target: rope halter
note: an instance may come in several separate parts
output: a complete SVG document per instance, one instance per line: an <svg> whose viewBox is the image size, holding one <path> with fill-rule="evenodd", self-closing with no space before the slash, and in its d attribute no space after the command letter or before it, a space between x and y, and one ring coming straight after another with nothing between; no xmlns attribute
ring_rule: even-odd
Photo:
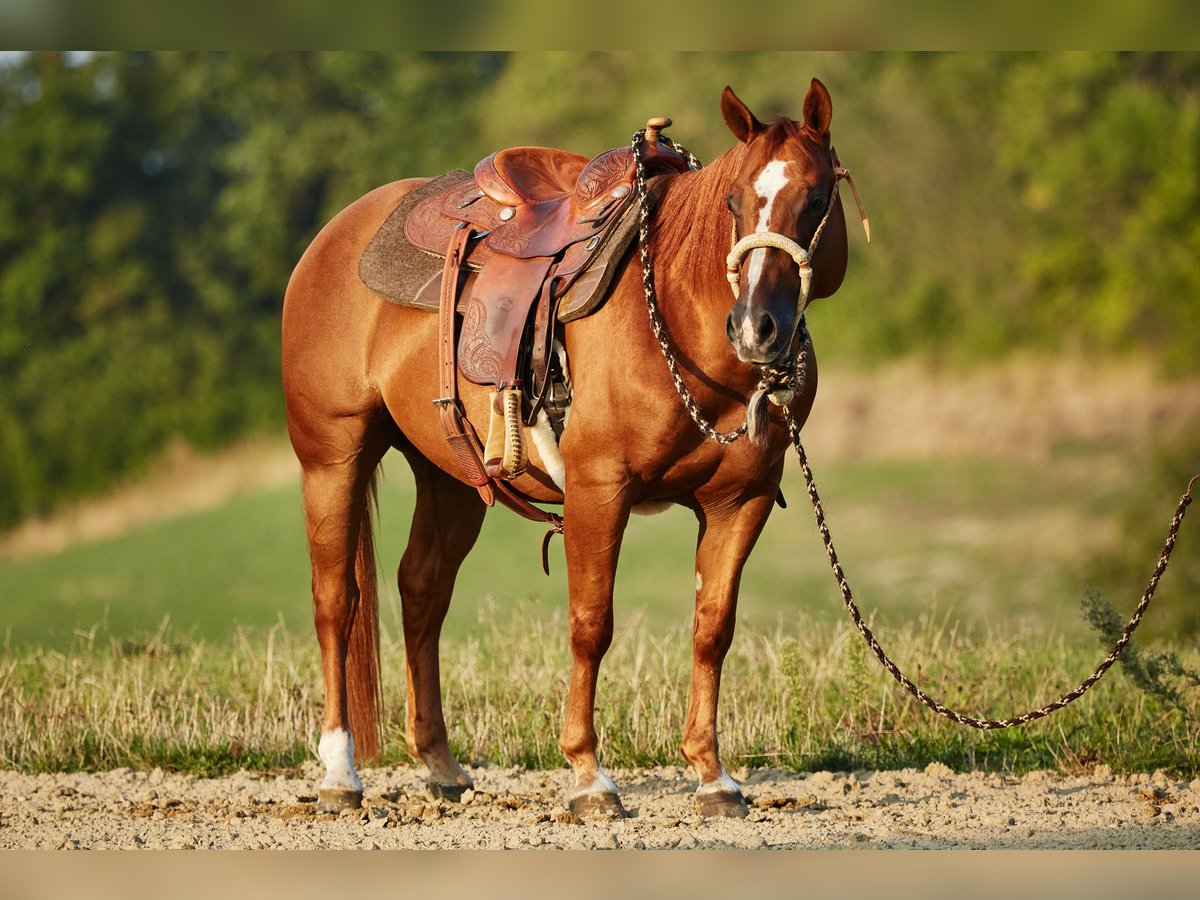
<svg viewBox="0 0 1200 900"><path fill-rule="evenodd" d="M726 275L735 298L740 294L740 267L742 257L751 250L759 248L775 248L785 252L791 256L799 268L801 280L800 298L806 302L811 285L812 269L809 261L810 251L803 248L793 240L781 234L773 232L753 232L736 241L726 258Z"/></svg>
<svg viewBox="0 0 1200 900"><path fill-rule="evenodd" d="M835 179L825 214L814 232L807 250L792 239L776 232L755 232L736 240L736 222L732 229L733 245L726 258L726 276L735 299L740 295L740 268L743 257L752 250L762 248L780 249L791 257L799 269L800 281L795 323L788 347L794 340L798 330L801 336L799 357L786 359L783 363L761 366L762 377L756 389L748 400L747 419L747 435L752 443L759 444L765 439L767 401L785 410L804 387L804 358L810 341L804 316L809 301L813 271L811 261L830 216L838 200L840 181L849 181L859 210L867 240L871 241L869 223L859 194L848 170L841 166L835 149L831 147L830 153Z"/></svg>

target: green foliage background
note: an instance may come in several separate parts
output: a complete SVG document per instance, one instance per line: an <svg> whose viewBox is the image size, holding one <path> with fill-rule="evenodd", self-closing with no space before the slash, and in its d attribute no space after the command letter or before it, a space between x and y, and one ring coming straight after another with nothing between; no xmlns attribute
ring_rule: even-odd
<svg viewBox="0 0 1200 900"><path fill-rule="evenodd" d="M278 313L290 269L320 226L355 197L388 180L467 166L499 146L540 143L592 154L624 142L649 114L671 114L675 137L707 160L730 144L716 105L727 82L764 118L799 111L811 75L821 76L835 97L834 140L865 195L877 239L868 252L855 240L851 274L837 300L813 312L824 356L869 363L913 352L962 366L1032 349L1049 353L1080 346L1114 356L1153 356L1167 375L1196 375L1200 327L1200 57L1195 54L448 53L121 53L89 55L33 54L0 69L0 528L136 471L176 436L205 449L283 421L278 374Z"/></svg>

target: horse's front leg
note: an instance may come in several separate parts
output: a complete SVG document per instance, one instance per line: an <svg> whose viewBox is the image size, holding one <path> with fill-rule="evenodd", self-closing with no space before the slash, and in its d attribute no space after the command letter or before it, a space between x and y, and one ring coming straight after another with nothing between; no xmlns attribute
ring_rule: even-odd
<svg viewBox="0 0 1200 900"><path fill-rule="evenodd" d="M613 587L621 540L632 506L620 486L620 479L573 477L564 507L565 530L564 539L568 571L570 645L573 659L566 714L559 743L573 770L573 783L568 795L569 808L577 815L625 815L615 785L598 764L594 712L599 666L611 642L613 631Z"/></svg>
<svg viewBox="0 0 1200 900"><path fill-rule="evenodd" d="M747 808L740 788L720 764L716 724L722 664L733 639L738 588L744 564L759 535L772 507L774 492L768 491L719 507L698 510L700 533L696 561L696 605L694 626L692 687L681 747L682 753L697 775L700 783L695 797L701 813L711 816L746 816Z"/></svg>

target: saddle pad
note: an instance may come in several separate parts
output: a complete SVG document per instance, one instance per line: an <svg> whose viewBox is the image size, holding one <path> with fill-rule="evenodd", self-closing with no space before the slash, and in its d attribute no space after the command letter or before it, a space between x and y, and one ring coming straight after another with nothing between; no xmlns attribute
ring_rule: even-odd
<svg viewBox="0 0 1200 900"><path fill-rule="evenodd" d="M437 255L414 246L405 238L404 227L410 211L424 200L472 178L471 173L461 170L453 170L431 180L411 193L400 202L380 227L360 257L358 273L363 285L387 301L437 311L438 295L436 289L432 294L432 306L428 301L418 302L417 297L432 280L440 281L445 255ZM465 298L459 304L460 311L464 308Z"/></svg>
<svg viewBox="0 0 1200 900"><path fill-rule="evenodd" d="M470 191L471 174L462 170L453 170L428 182L401 201L380 227L362 254L359 266L359 278L369 290L388 301L434 312L438 309L444 256L414 245L405 236L405 226L411 212L425 200L441 193L453 193L456 186ZM588 253L582 243L573 244L565 254L557 270L571 283L558 304L557 318L564 323L589 315L601 306L628 250L637 239L638 217L636 203L629 203L619 220L606 234L600 246ZM458 312L466 312L476 272L463 272L467 277L459 292ZM652 211L665 178L661 176L650 179L648 197ZM466 268L477 270L478 264L469 259Z"/></svg>

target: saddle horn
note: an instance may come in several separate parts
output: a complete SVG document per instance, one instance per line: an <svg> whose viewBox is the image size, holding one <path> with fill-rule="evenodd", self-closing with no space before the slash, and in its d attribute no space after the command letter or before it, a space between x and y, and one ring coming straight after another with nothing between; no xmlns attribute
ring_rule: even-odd
<svg viewBox="0 0 1200 900"><path fill-rule="evenodd" d="M673 121L670 117L660 116L648 118L646 126L645 139L648 144L656 144L661 132L672 125Z"/></svg>

